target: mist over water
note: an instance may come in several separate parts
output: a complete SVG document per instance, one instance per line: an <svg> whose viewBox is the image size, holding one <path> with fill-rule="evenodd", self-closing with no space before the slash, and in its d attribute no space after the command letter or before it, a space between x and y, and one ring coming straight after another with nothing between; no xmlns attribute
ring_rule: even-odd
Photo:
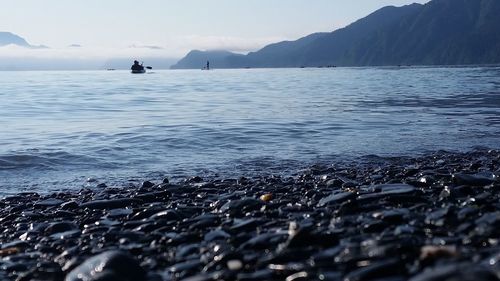
<svg viewBox="0 0 500 281"><path fill-rule="evenodd" d="M125 71L25 72L4 72L0 77L0 195L24 191L48 191L79 188L104 182L110 185L124 185L130 180L160 179L164 176L176 179L191 175L218 175L222 177L249 176L259 173L287 173L315 163L326 164L367 155L392 156L413 156L436 150L466 151L478 146L498 148L500 132L500 67L471 67L467 68L366 68L181 71L157 71L143 75L132 75ZM97 179L88 183L87 178Z"/></svg>

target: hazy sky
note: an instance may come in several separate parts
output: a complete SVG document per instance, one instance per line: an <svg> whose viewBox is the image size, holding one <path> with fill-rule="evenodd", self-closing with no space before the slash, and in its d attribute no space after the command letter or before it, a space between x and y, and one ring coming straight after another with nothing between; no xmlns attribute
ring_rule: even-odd
<svg viewBox="0 0 500 281"><path fill-rule="evenodd" d="M143 49L173 57L181 56L191 49L226 49L243 52L257 49L271 42L288 39L295 39L317 31L331 31L344 26L384 6L390 5L401 6L415 2L424 4L429 0L174 0L0 0L0 31L10 31L23 37L33 44L43 44L59 50L64 49L71 44L78 44L93 52L97 50L109 50L140 49L144 46L160 46L162 50Z"/></svg>

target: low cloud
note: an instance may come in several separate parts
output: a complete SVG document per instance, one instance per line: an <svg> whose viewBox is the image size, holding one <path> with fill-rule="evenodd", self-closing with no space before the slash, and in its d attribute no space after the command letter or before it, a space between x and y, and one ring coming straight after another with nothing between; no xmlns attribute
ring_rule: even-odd
<svg viewBox="0 0 500 281"><path fill-rule="evenodd" d="M286 40L288 38L276 37L254 38L233 37L221 36L204 36L192 35L181 38L181 43L180 47L184 49L188 49L187 51L194 49L203 50L225 50L233 52L242 53L246 53L258 50L269 44L274 43L280 41ZM188 48L189 45L192 48Z"/></svg>
<svg viewBox="0 0 500 281"><path fill-rule="evenodd" d="M14 45L9 45L0 47L0 58L10 57L13 58L32 58L45 59L56 58L60 59L64 58L69 59L73 58L76 59L97 59L120 58L127 58L141 56L151 56L168 57L168 52L166 52L160 48L153 48L145 46L141 47L113 48L100 48L80 47L72 46L64 48L57 48L35 49L27 48Z"/></svg>
<svg viewBox="0 0 500 281"><path fill-rule="evenodd" d="M34 49L11 45L0 47L0 57L21 57L25 58L29 57L38 58L89 58L87 59L110 58L151 57L175 57L180 58L193 49L206 50L224 50L241 53L246 53L257 50L268 44L288 39L277 37L255 38L232 37L222 36L208 36L190 35L188 36L170 38L161 44L151 44L135 43L125 47L119 48L82 46L78 44L73 44L63 48L52 48Z"/></svg>
<svg viewBox="0 0 500 281"><path fill-rule="evenodd" d="M129 61L146 59L161 62L162 67L168 67L168 64L173 64L192 50L225 50L243 54L257 50L269 44L288 39L279 37L257 38L249 38L218 36L205 36L192 35L180 37L171 38L160 44L154 44L134 43L126 47L119 48L103 47L91 47L74 44L60 48L28 48L15 45L0 46L0 58L4 63L0 69L78 69L115 68L126 67Z"/></svg>
<svg viewBox="0 0 500 281"><path fill-rule="evenodd" d="M113 68L122 69L127 69L134 59L154 61L156 66L163 68L167 68L177 60L169 56L168 52L161 49L142 47L112 48L94 48L70 46L63 48L34 49L11 45L0 47L0 59L2 63L0 66L0 70L72 70Z"/></svg>
<svg viewBox="0 0 500 281"><path fill-rule="evenodd" d="M129 48L136 49L142 49L159 50L164 50L165 48L161 46L149 45L133 45L129 46Z"/></svg>

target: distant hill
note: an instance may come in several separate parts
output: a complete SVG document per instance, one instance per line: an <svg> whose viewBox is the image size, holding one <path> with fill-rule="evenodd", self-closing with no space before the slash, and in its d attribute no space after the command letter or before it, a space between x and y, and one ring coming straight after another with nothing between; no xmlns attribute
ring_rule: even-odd
<svg viewBox="0 0 500 281"><path fill-rule="evenodd" d="M226 57L219 56L213 66L217 68L270 67L308 67L334 65L341 66L415 65L495 64L500 62L500 0L434 0L424 5L416 4L399 7L385 7L346 27L330 33L318 33L307 36L296 41L271 44L258 51L244 56L227 53ZM198 68L188 56L182 60L184 68ZM198 57L205 57L211 60L211 52L196 52Z"/></svg>
<svg viewBox="0 0 500 281"><path fill-rule="evenodd" d="M210 51L202 52L204 51L193 50L187 54L184 58L177 62L175 65L171 66L172 69L200 69L206 66L207 61L210 61L210 65L216 65L219 69L223 64L226 68L227 66L225 61L228 57L232 57L236 59L244 55L240 55L226 51Z"/></svg>
<svg viewBox="0 0 500 281"><path fill-rule="evenodd" d="M226 62L228 66L233 67L237 66L248 67L281 67L294 66L289 63L295 58L299 58L301 55L302 49L307 47L315 42L315 41L328 35L328 33L315 33L294 41L285 41L269 45L265 47L257 52L250 53L244 57L234 57L234 56L227 58Z"/></svg>
<svg viewBox="0 0 500 281"><path fill-rule="evenodd" d="M30 47L31 45L23 38L19 36L9 32L0 32L0 46L11 45L9 44L16 45L26 47Z"/></svg>
<svg viewBox="0 0 500 281"><path fill-rule="evenodd" d="M39 49L44 49L49 47L42 45L37 46L33 45L31 45L23 38L15 34L8 32L0 32L0 47L8 45L15 45L28 48Z"/></svg>

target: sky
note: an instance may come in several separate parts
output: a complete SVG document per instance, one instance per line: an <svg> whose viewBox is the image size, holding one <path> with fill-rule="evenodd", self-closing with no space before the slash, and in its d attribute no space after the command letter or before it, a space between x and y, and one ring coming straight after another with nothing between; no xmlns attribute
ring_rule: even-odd
<svg viewBox="0 0 500 281"><path fill-rule="evenodd" d="M333 31L369 14L379 8L389 5L400 6L413 3L425 3L429 0L140 0L0 0L0 30L14 33L24 38L31 44L49 46L51 50L21 50L12 46L0 48L0 57L10 54L16 56L56 55L61 56L127 56L131 54L171 57L181 57L193 49L207 50L222 49L243 53L256 50L270 43L285 40L294 40L314 32ZM72 44L81 45L81 48L68 48Z"/></svg>

